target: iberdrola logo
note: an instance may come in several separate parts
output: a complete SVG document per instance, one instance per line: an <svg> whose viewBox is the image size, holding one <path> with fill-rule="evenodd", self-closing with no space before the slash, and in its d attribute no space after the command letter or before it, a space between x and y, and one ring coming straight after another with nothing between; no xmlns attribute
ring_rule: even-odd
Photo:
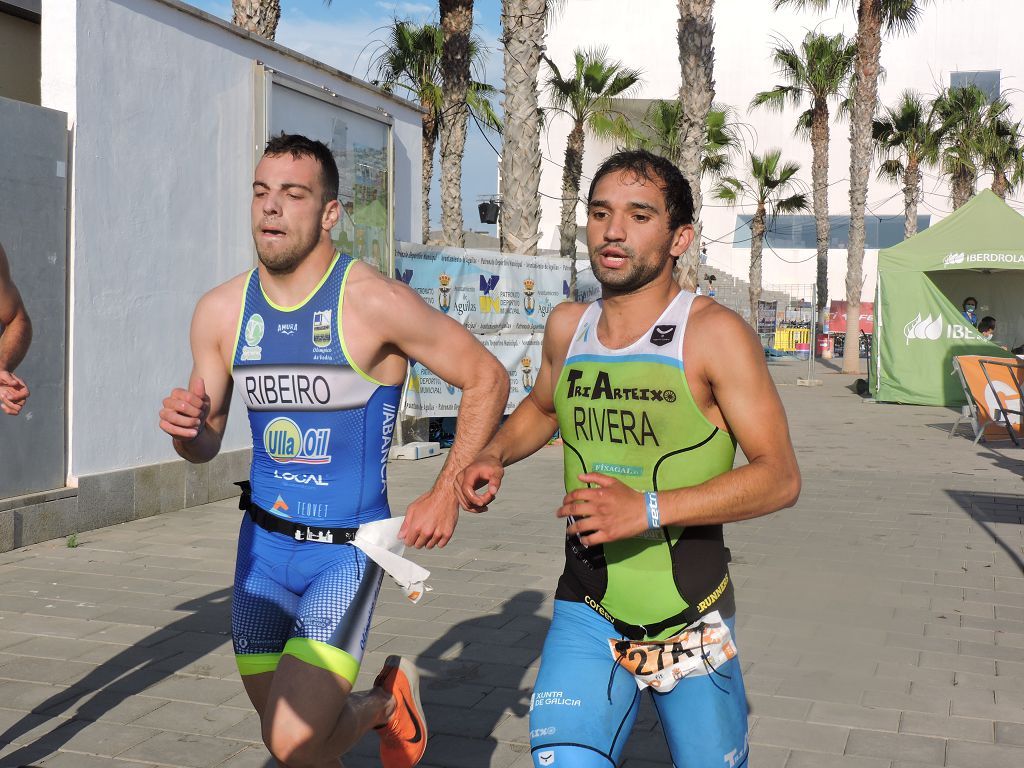
<svg viewBox="0 0 1024 768"><path fill-rule="evenodd" d="M441 310L446 313L450 310L451 302L451 290L450 285L451 277L445 273L439 274L438 305Z"/></svg>
<svg viewBox="0 0 1024 768"><path fill-rule="evenodd" d="M925 340L936 340L941 337L943 330L943 322L940 314L933 319L930 313L924 320L919 312L915 319L905 326L904 330L907 346L912 339Z"/></svg>

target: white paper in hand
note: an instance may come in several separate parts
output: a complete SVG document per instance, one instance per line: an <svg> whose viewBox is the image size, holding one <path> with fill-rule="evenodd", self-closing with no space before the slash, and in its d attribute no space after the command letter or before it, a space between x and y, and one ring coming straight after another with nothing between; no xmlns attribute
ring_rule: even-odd
<svg viewBox="0 0 1024 768"><path fill-rule="evenodd" d="M425 585L425 581L429 578L430 572L413 562L403 557L405 546L398 535L405 518L400 516L361 525L352 543L383 569L403 591L408 599L414 603L419 602L425 592L431 591L431 587Z"/></svg>

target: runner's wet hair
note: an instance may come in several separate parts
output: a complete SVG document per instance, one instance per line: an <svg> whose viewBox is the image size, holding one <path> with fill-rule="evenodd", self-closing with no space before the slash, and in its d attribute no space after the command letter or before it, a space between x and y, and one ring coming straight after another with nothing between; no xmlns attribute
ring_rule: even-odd
<svg viewBox="0 0 1024 768"><path fill-rule="evenodd" d="M662 190L669 216L669 228L673 230L680 226L693 224L693 202L690 184L675 165L665 158L645 150L628 150L615 153L606 159L595 173L588 192L588 206L593 197L595 188L600 179L609 174L622 171L634 175L638 178L655 184Z"/></svg>
<svg viewBox="0 0 1024 768"><path fill-rule="evenodd" d="M322 203L325 205L338 197L339 187L339 173L336 162L329 147L322 142L307 137L299 134L287 134L283 132L275 136L272 136L266 145L265 156L278 156L290 153L295 159L305 156L311 157L319 163L321 170L321 181L324 188Z"/></svg>

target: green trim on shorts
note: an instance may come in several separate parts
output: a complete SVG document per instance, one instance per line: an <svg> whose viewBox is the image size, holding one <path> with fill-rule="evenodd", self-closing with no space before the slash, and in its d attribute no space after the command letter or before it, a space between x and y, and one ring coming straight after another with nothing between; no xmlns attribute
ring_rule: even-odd
<svg viewBox="0 0 1024 768"><path fill-rule="evenodd" d="M278 666L282 653L264 653L262 654L236 654L235 658L239 671L242 676L246 676L270 672L274 672Z"/></svg>
<svg viewBox="0 0 1024 768"><path fill-rule="evenodd" d="M348 653L327 643L307 638L292 638L287 641L283 653L294 657L313 666L329 671L344 678L354 685L360 668L360 661Z"/></svg>

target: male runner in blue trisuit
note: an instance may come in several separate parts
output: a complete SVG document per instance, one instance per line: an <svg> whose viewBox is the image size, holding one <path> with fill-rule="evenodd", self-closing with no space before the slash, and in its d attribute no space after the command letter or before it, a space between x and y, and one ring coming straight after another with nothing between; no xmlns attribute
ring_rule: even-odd
<svg viewBox="0 0 1024 768"><path fill-rule="evenodd" d="M415 358L462 392L457 439L433 487L409 506L399 537L412 547L445 546L459 516L453 478L494 432L507 399L508 377L502 365L458 323L426 305L410 288L333 249L330 233L339 218L337 167L326 145L294 134L273 137L256 169L252 205L252 228L260 264L209 292L198 302L190 331L194 365L188 389L174 389L159 415L179 454L191 462L208 462L219 451L233 386L237 385L248 408L253 440L251 486L244 494L232 610L232 633L237 662L247 692L261 718L264 742L280 764L289 768L337 768L340 757L371 728L379 728L384 768L410 768L423 756L427 739L414 666L391 656L371 692L352 694L383 570L351 541L360 526L391 517L386 495L386 466L408 359Z"/></svg>

